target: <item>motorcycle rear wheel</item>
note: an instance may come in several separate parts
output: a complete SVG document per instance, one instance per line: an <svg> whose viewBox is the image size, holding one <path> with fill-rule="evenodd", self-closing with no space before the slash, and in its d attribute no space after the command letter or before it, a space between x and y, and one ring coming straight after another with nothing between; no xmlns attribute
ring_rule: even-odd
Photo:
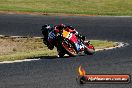
<svg viewBox="0 0 132 88"><path fill-rule="evenodd" d="M75 49L74 50L74 46L70 40L66 39L62 42L62 47L64 48L66 52L69 56L74 56L72 57L77 56L77 53Z"/></svg>

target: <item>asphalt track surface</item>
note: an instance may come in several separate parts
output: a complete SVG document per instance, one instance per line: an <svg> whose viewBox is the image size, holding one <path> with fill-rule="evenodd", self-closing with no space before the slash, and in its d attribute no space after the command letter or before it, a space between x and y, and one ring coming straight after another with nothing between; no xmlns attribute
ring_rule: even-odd
<svg viewBox="0 0 132 88"><path fill-rule="evenodd" d="M126 84L89 84L82 86L78 85L76 81L76 78L78 74L78 68L81 64L88 74L128 74L132 75L132 17L80 17L74 16L76 17L60 16L47 16L25 15L0 15L0 34L9 35L14 35L35 36L42 36L40 29L43 24L49 23L53 25L55 25L61 23L70 24L77 28L78 31L83 34L87 36L88 39L92 39L109 40L122 42L129 43L129 45L125 47L106 51L101 51L92 56L86 56L74 57L66 58L46 57L41 57L41 59L37 61L26 62L9 64L0 64L0 88L132 88L132 83Z"/></svg>

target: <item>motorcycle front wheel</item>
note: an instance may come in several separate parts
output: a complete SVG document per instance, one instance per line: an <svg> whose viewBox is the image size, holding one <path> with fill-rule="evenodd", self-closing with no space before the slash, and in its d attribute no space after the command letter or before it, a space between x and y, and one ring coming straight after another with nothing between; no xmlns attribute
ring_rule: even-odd
<svg viewBox="0 0 132 88"><path fill-rule="evenodd" d="M95 53L95 49L93 45L88 43L85 43L85 47L86 45L85 49L85 53L88 55L93 55Z"/></svg>

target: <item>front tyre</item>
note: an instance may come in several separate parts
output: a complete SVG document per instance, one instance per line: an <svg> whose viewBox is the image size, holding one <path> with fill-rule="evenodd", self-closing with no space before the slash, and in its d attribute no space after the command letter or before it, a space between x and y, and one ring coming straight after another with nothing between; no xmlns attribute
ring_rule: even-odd
<svg viewBox="0 0 132 88"><path fill-rule="evenodd" d="M93 55L95 53L95 49L93 45L88 43L85 43L85 47L86 45L85 49L85 53L88 55Z"/></svg>

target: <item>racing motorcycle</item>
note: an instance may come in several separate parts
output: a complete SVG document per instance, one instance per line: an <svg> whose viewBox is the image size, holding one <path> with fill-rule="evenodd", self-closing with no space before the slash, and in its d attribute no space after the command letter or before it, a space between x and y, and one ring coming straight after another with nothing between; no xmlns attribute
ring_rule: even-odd
<svg viewBox="0 0 132 88"><path fill-rule="evenodd" d="M62 30L62 31L56 34L56 41L55 39L56 43L55 46L56 46L58 53L59 57L63 57L66 53L67 54L70 56L86 55L91 55L95 53L95 49L93 45L89 43L91 42L89 41L85 41L79 38L73 33L69 32L65 30ZM80 48L79 52L76 48L76 47L75 43L79 43L80 47ZM47 35L46 33L46 36L45 35L44 36L45 38Z"/></svg>

